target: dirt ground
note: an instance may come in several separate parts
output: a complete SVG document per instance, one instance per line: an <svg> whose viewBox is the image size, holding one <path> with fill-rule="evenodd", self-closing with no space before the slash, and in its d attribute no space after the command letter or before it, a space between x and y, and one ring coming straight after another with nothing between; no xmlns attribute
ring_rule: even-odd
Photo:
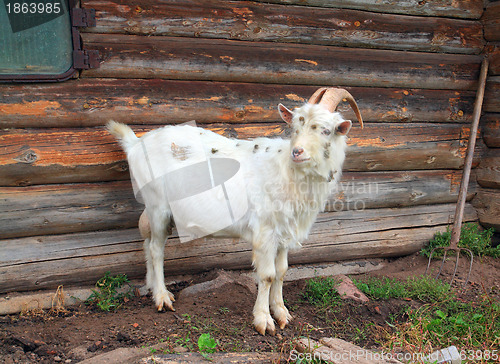
<svg viewBox="0 0 500 364"><path fill-rule="evenodd" d="M305 285L304 279L284 284L284 298L295 320L283 330L278 330L275 336L259 336L251 325L254 297L247 288L236 284L228 284L216 291L210 291L195 297L188 297L175 302L176 312L156 313L150 297L133 297L115 312L100 312L83 305L68 307L59 313L33 312L20 315L0 316L0 357L2 363L74 363L120 347L149 347L164 341L170 352L179 352L187 350L197 350L197 338L204 333L208 333L219 341L218 351L271 351L281 353L281 357L286 363L292 338L302 335L307 335L316 339L326 336L338 337L355 343L366 348L377 348L376 338L361 334L358 328L367 322L383 325L390 315L400 314L402 306L415 303L396 300L370 302L366 304L347 301L342 305L342 310L330 319L344 323L338 327L324 322L324 318L318 317L316 309L302 298L301 294ZM486 292L500 301L500 259L475 259L469 286L460 297L466 301ZM393 260L383 270L370 273L370 275L392 277L400 279L424 273L428 260L416 254ZM466 260L459 268L460 273L467 271ZM452 263L445 264L447 270L445 280L449 275ZM182 287L168 287L177 295ZM198 279L209 279L211 274L205 274Z"/></svg>

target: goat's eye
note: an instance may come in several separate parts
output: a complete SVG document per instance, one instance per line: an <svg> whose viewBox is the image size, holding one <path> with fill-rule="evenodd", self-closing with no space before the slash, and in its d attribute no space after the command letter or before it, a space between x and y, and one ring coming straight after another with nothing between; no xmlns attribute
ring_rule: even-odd
<svg viewBox="0 0 500 364"><path fill-rule="evenodd" d="M316 130L317 129L317 125L312 125L311 128L312 130Z"/></svg>
<svg viewBox="0 0 500 364"><path fill-rule="evenodd" d="M299 134L299 130L296 130L295 133L298 134Z"/></svg>
<svg viewBox="0 0 500 364"><path fill-rule="evenodd" d="M302 117L299 117L299 121L304 122L305 121L304 117L300 116Z"/></svg>
<svg viewBox="0 0 500 364"><path fill-rule="evenodd" d="M322 134L327 136L331 134L331 131L328 129L324 129L322 132Z"/></svg>

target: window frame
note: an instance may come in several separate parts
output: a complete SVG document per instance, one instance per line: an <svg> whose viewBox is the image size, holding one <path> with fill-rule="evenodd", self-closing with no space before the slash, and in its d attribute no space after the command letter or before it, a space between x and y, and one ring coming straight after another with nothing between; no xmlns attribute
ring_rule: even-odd
<svg viewBox="0 0 500 364"><path fill-rule="evenodd" d="M72 50L72 65L66 72L59 74L0 74L0 83L45 82L62 82L72 78L79 70L99 67L98 51L91 51L87 53L83 48L83 44L79 30L80 27L92 27L96 25L94 9L84 9L77 6L78 0L61 0L66 1L70 18ZM87 63L84 61L87 56Z"/></svg>

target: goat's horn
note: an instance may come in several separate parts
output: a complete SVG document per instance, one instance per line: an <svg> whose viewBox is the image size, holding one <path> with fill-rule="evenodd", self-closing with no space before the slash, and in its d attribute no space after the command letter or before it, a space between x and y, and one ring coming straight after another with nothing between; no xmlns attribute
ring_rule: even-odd
<svg viewBox="0 0 500 364"><path fill-rule="evenodd" d="M329 88L323 87L315 91L308 101L308 103L313 104L317 104L322 98L324 94L327 90Z"/></svg>
<svg viewBox="0 0 500 364"><path fill-rule="evenodd" d="M315 92L311 98L309 102L312 103L311 100L316 101L313 103L317 103L320 98L319 103L327 108L331 112L335 112L337 108L339 103L344 99L348 101L356 116L362 129L364 127L362 117L357 104L353 97L347 90L338 88L320 88Z"/></svg>

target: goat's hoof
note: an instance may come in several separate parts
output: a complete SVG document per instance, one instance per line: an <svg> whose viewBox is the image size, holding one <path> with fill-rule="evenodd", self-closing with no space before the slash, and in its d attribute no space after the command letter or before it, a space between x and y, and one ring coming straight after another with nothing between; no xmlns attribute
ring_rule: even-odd
<svg viewBox="0 0 500 364"><path fill-rule="evenodd" d="M261 314L263 315L256 316L254 320L254 326L257 332L258 332L265 337L266 331L271 335L274 336L276 331L273 319L272 318L269 314L265 315L266 314Z"/></svg>
<svg viewBox="0 0 500 364"><path fill-rule="evenodd" d="M167 309L167 308L172 311L175 311L175 307L174 309L172 302L175 301L173 294L168 291L155 296L156 307L159 313L160 312L161 312Z"/></svg>
<svg viewBox="0 0 500 364"><path fill-rule="evenodd" d="M289 322L293 319L289 312L287 308L283 306L276 309L275 309L273 313L277 323L280 328L280 329L284 329Z"/></svg>

